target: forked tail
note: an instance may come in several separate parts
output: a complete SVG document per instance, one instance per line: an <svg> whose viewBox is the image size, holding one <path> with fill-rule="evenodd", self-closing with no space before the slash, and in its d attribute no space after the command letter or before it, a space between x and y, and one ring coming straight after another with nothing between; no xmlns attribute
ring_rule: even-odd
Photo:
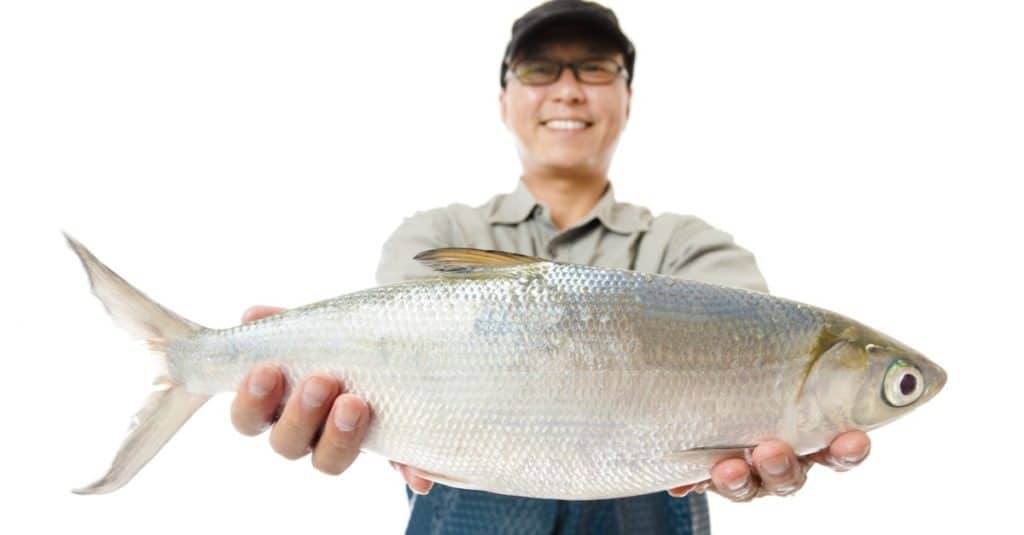
<svg viewBox="0 0 1024 535"><path fill-rule="evenodd" d="M155 388L133 419L126 436L106 474L96 482L73 491L79 494L94 494L112 492L127 483L161 448L210 396L189 393L182 385L175 384L165 370L154 381ZM116 324L130 333L134 338L146 341L150 349L162 357L161 362L166 363L166 348L175 340L190 337L202 327L168 310L133 287L100 261L79 242L65 234L68 244L81 260L89 278L93 293L99 298Z"/></svg>

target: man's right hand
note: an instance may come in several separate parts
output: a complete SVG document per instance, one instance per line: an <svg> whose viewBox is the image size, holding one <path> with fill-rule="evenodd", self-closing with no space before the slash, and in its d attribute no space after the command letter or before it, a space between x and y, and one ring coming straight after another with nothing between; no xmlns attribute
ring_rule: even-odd
<svg viewBox="0 0 1024 535"><path fill-rule="evenodd" d="M369 423L370 411L366 402L357 396L346 393L337 379L327 376L315 375L304 378L296 385L283 409L279 410L284 399L286 387L284 375L276 367L256 367L242 380L231 408L231 418L236 429L243 434L255 437L271 426L270 443L275 452L289 459L299 459L312 451L312 466L323 472L336 476L347 469L359 454L361 443ZM413 491L425 495L433 483L416 475L413 468L393 463ZM242 323L257 320L285 310L277 307L253 306L243 314Z"/></svg>

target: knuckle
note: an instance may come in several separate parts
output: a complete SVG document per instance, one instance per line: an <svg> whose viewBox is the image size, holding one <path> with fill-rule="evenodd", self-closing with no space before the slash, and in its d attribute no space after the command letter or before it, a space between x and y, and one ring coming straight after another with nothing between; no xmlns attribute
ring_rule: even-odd
<svg viewBox="0 0 1024 535"><path fill-rule="evenodd" d="M271 441L271 446L274 451L281 456L289 460L296 460L301 458L309 452L308 446L304 449L293 444L280 442L281 441Z"/></svg>
<svg viewBox="0 0 1024 535"><path fill-rule="evenodd" d="M351 463L358 454L358 447L352 442L338 433L325 433L321 440L317 446L317 452L325 461L329 461L329 464L339 464L345 466Z"/></svg>
<svg viewBox="0 0 1024 535"><path fill-rule="evenodd" d="M319 454L319 449L314 452L312 459L312 464L314 468L323 473L329 475L336 476L341 474L343 470L337 463L333 463L325 460L323 456Z"/></svg>
<svg viewBox="0 0 1024 535"><path fill-rule="evenodd" d="M305 433L293 422L286 419L281 419L274 427L271 433L270 440L271 447L275 452L284 457L291 460L296 460L306 455L310 449L309 444L310 434Z"/></svg>
<svg viewBox="0 0 1024 535"><path fill-rule="evenodd" d="M314 451L314 462L319 464L318 468L322 471L336 475L341 473L352 463L359 453L359 442L347 433L343 433L327 423Z"/></svg>
<svg viewBox="0 0 1024 535"><path fill-rule="evenodd" d="M269 424L265 423L247 422L234 422L235 429L240 433L246 436L257 436L265 431Z"/></svg>
<svg viewBox="0 0 1024 535"><path fill-rule="evenodd" d="M232 408L231 415L231 421L234 428L240 433L247 436L255 436L260 434L265 431L269 424L252 411L245 410L243 406L237 404Z"/></svg>

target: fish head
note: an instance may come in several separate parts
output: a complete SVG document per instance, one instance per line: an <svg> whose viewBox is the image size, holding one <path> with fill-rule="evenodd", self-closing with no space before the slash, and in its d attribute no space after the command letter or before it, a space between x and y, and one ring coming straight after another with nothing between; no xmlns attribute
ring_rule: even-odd
<svg viewBox="0 0 1024 535"><path fill-rule="evenodd" d="M863 351L866 355L867 366L862 386L854 402L850 416L853 424L863 430L869 430L885 424L922 405L932 399L945 385L947 378L946 372L939 366L921 354L900 344L881 338L863 343Z"/></svg>
<svg viewBox="0 0 1024 535"><path fill-rule="evenodd" d="M825 337L827 341L817 357L812 355L813 363L804 386L802 402L812 404L819 417L819 429L840 432L856 429L867 431L889 423L932 399L945 385L948 376L942 368L918 352L888 337L861 325L849 325L837 335Z"/></svg>

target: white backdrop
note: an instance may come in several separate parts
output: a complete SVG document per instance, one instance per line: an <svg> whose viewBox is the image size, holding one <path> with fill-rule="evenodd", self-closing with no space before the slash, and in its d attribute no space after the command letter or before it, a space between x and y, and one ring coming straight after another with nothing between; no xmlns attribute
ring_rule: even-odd
<svg viewBox="0 0 1024 535"><path fill-rule="evenodd" d="M515 186L519 166L512 140L498 119L498 67L511 22L534 2L236 2L207 0L172 2L5 2L0 9L0 193L4 349L1 532L243 532L399 533L408 513L399 479L381 458L365 455L343 477L324 477L304 461L283 461L260 439L241 437L228 424L229 395L213 399L129 486L112 495L84 498L68 492L101 474L148 386L153 363L108 320L58 231L66 228L135 285L182 315L208 326L231 326L250 303L295 305L371 286L381 243L406 215L455 201L476 205ZM797 496L737 505L712 497L713 526L717 533L921 533L963 529L1012 533L1018 518L1021 343L1020 181L1024 176L1024 19L1018 2L873 0L856 2L782 1L772 2L610 2L638 49L632 117L611 172L620 199L664 211L698 214L754 251L774 293L840 311L904 340L947 368L947 389L928 406L873 434L874 453L861 468L842 475L817 467Z"/></svg>

